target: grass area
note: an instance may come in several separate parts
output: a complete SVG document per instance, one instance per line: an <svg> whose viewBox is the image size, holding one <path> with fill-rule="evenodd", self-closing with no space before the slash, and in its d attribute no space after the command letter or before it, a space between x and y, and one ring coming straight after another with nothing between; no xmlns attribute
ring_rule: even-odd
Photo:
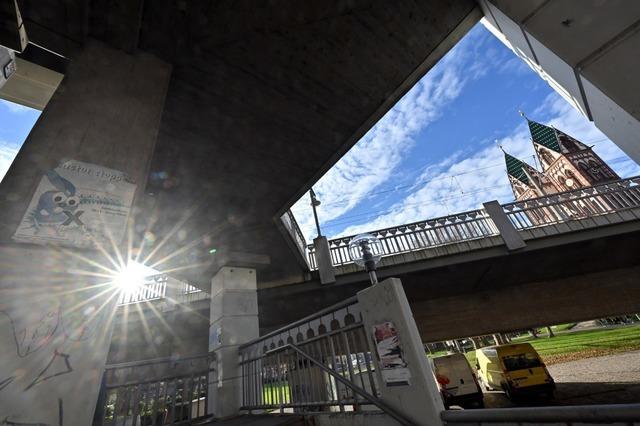
<svg viewBox="0 0 640 426"><path fill-rule="evenodd" d="M546 364L551 364L627 351L640 350L640 326L632 326L618 328L589 330L560 334L548 339L545 334L537 339L527 336L512 340L519 343L526 342L531 344L541 356ZM475 350L465 354L470 364L475 367Z"/></svg>
<svg viewBox="0 0 640 426"><path fill-rule="evenodd" d="M282 384L267 384L263 385L263 394L264 404L272 404L287 403L291 402L290 395L290 388L287 382L283 382Z"/></svg>
<svg viewBox="0 0 640 426"><path fill-rule="evenodd" d="M572 329L577 323L573 322L575 323L570 323L562 324L551 326L552 330L555 332L562 331L566 331Z"/></svg>
<svg viewBox="0 0 640 426"><path fill-rule="evenodd" d="M440 351L436 351L429 354L428 352L427 356L431 358L434 358L447 355L448 353L448 351L444 350Z"/></svg>

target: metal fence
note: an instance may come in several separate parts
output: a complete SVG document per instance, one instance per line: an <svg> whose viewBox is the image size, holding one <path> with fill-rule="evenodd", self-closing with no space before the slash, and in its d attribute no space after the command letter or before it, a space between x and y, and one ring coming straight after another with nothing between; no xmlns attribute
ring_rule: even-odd
<svg viewBox="0 0 640 426"><path fill-rule="evenodd" d="M308 266L309 260L307 254L307 244L304 235L301 230L291 210L287 210L280 218L281 222L289 235L295 246L300 256Z"/></svg>
<svg viewBox="0 0 640 426"><path fill-rule="evenodd" d="M103 383L94 421L94 426L145 426L189 424L192 420L210 417L207 407L208 399L208 377L213 371L214 354L209 353L179 359L165 358L118 364L107 366L103 377Z"/></svg>
<svg viewBox="0 0 640 426"><path fill-rule="evenodd" d="M240 358L243 391L242 400L243 410L272 410L282 412L356 411L370 408L373 403L367 396L378 398L374 367L368 347L360 312L356 299L352 298L240 347Z"/></svg>
<svg viewBox="0 0 640 426"><path fill-rule="evenodd" d="M126 305L163 299L167 297L170 285L176 285L180 287L171 291L177 303L188 303L208 298L208 293L204 292L198 288L187 283L175 280L171 280L178 284L169 284L169 277L165 274L159 274L145 277L143 282L130 291L121 291L118 301L118 305Z"/></svg>
<svg viewBox="0 0 640 426"><path fill-rule="evenodd" d="M504 204L503 209L516 229L521 230L599 216L640 206L640 175L608 183L545 196L533 199ZM383 247L383 256L393 255L466 241L475 240L497 235L498 231L484 209L471 211L369 232L380 239ZM348 245L354 235L328 240L333 265L338 266L351 263L348 251ZM314 245L308 245L307 249L310 269L317 269Z"/></svg>
<svg viewBox="0 0 640 426"><path fill-rule="evenodd" d="M640 207L640 177L634 177L605 184L583 188L522 201L504 204L503 209L516 229L521 230L537 227L604 215L609 213L622 211L631 208Z"/></svg>
<svg viewBox="0 0 640 426"><path fill-rule="evenodd" d="M369 232L380 239L383 249L383 256L387 256L460 242L484 238L498 234L497 230L487 213L482 209L452 215ZM328 241L333 265L337 266L352 263L348 251L348 244L354 236L348 236ZM311 269L317 269L314 245L308 245L308 252Z"/></svg>
<svg viewBox="0 0 640 426"><path fill-rule="evenodd" d="M607 405L564 406L546 407L529 407L474 410L461 410L443 411L441 415L444 425L475 425L480 426L484 425L493 426L502 424L506 426L535 425L565 426L578 425L626 425L630 426L637 425L640 418L640 404L612 404Z"/></svg>

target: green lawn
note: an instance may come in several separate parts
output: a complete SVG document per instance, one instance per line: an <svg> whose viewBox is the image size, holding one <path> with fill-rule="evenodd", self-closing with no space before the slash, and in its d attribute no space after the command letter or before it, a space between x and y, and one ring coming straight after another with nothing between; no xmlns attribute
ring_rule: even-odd
<svg viewBox="0 0 640 426"><path fill-rule="evenodd" d="M640 326L631 326L611 329L602 329L571 332L559 334L552 338L542 335L537 339L527 336L517 339L517 343L526 342L531 343L546 363L550 364L588 357L599 356L617 352L640 350ZM471 365L475 366L475 350L465 354Z"/></svg>
<svg viewBox="0 0 640 426"><path fill-rule="evenodd" d="M572 329L577 323L573 322L575 323L558 324L560 325L551 326L551 327L554 332L565 331Z"/></svg>
<svg viewBox="0 0 640 426"><path fill-rule="evenodd" d="M263 404L272 404L287 403L291 402L290 395L290 388L287 382L281 382L281 384L263 384Z"/></svg>

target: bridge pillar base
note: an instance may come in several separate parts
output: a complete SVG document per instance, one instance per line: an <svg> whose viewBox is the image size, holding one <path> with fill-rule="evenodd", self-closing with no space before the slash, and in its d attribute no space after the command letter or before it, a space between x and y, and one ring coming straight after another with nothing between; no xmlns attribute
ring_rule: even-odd
<svg viewBox="0 0 640 426"><path fill-rule="evenodd" d="M211 289L211 294L209 340L209 350L216 354L215 369L209 378L209 386L208 411L218 418L222 418L237 415L242 404L242 397L241 368L238 363L238 350L239 346L259 337L256 270L250 268L230 267L222 267L212 280Z"/></svg>
<svg viewBox="0 0 640 426"><path fill-rule="evenodd" d="M445 409L430 366L410 307L400 280L396 278L389 278L380 283L361 291L357 295L365 326L365 332L370 336L369 340L376 369L375 373L380 387L381 399L418 425L442 425L439 414ZM397 336L397 345L393 340Z"/></svg>

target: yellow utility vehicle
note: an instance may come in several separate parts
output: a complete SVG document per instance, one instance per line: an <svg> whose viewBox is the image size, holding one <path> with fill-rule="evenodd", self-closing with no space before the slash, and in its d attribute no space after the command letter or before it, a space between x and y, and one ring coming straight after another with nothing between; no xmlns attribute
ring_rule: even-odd
<svg viewBox="0 0 640 426"><path fill-rule="evenodd" d="M511 400L526 396L543 396L552 399L555 388L555 384L539 355L529 343L521 343L487 347L476 350L476 366L478 379L483 387L488 390L502 389Z"/></svg>

